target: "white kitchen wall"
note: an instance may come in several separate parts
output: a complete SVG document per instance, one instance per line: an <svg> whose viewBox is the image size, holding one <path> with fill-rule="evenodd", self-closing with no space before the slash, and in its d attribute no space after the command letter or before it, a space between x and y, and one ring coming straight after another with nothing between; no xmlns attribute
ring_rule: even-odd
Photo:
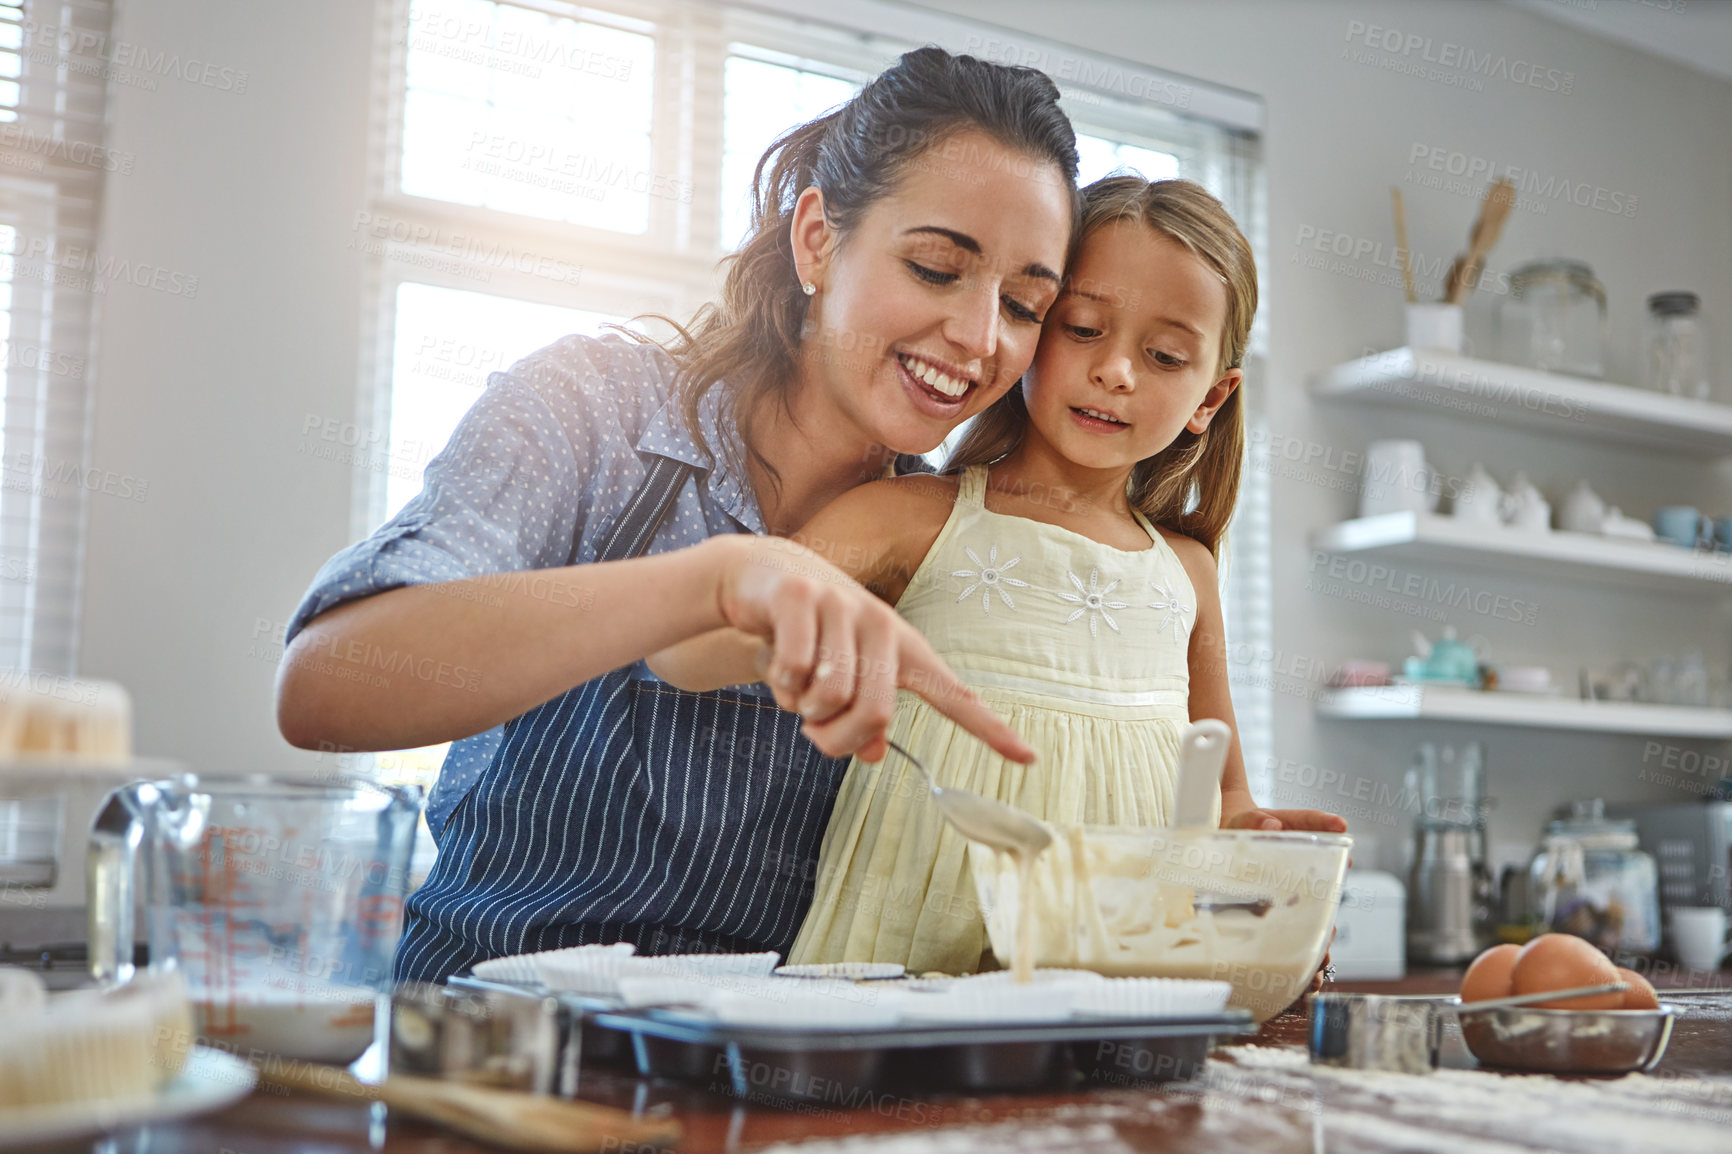
<svg viewBox="0 0 1732 1154"><path fill-rule="evenodd" d="M123 503L94 496L90 505L81 672L121 680L134 696L136 742L140 752L183 759L199 770L282 771L313 758L284 744L274 725L273 677L282 624L322 560L348 542L351 476L347 467L300 452L307 418L354 420L361 293L359 255L347 248L354 211L364 203L373 5L347 0L235 4L196 0L123 0L114 38L245 73L244 92L152 75L155 87L111 82L111 146L137 155L132 173L108 178L101 246L108 254L152 261L199 278L194 298L116 284L101 302L92 462L150 480L147 500Z"/></svg>
<svg viewBox="0 0 1732 1154"><path fill-rule="evenodd" d="M81 673L119 679L135 694L139 749L209 769L282 770L311 762L276 736L272 704L275 645L283 621L319 564L348 541L351 472L302 450L308 421L353 419L358 375L361 263L347 246L366 177L372 5L358 0L303 0L293 5L125 0L116 36L248 73L244 92L176 78L114 86L112 146L137 154L134 172L109 178L102 248L199 277L196 298L118 284L102 302L93 464L150 480L146 502L91 501ZM1732 513L1732 477L1692 462L1414 411L1312 402L1304 383L1313 370L1401 341L1400 285L1390 266L1389 185L1406 191L1411 243L1424 260L1446 262L1464 243L1484 178L1455 191L1419 184L1429 156L1475 158L1598 191L1600 207L1546 199L1543 213L1519 207L1489 265L1497 273L1540 253L1582 257L1594 265L1611 295L1611 376L1632 379L1646 293L1693 287L1717 319L1726 396L1732 402L1732 85L1501 4L1251 2L1181 3L999 0L989 5L948 0L932 6L1249 91L1265 98L1270 248L1263 284L1271 325L1266 430L1278 445L1357 452L1374 436L1417 435L1444 471L1460 476L1479 458L1502 478L1522 466L1557 500L1579 475L1629 512L1676 501ZM1274 678L1281 805L1313 796L1297 784L1327 770L1361 793L1398 780L1415 743L1475 736L1466 726L1317 722L1310 711L1319 668L1352 656L1400 659L1415 624L1435 634L1437 623L1311 591L1308 530L1353 512L1352 472L1317 468L1274 475L1276 660L1247 672ZM1732 657L1732 622L1719 603L1438 571L1537 608L1532 627L1453 609L1444 615L1499 659L1548 663L1570 675L1577 662L1701 649L1723 676ZM1643 739L1486 728L1497 843L1527 843L1554 803L1573 796L1665 796L1643 777ZM1380 841L1360 862L1398 865L1405 816L1345 797L1316 795ZM1383 247L1354 260L1312 247L1331 232ZM1486 341L1496 294L1481 291L1470 306L1470 338ZM1490 76L1424 61L1465 51L1493 59Z"/></svg>

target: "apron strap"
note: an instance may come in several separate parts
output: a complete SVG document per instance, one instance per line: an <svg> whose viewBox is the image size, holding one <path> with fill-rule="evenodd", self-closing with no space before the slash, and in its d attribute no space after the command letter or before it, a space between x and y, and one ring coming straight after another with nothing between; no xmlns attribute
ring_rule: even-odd
<svg viewBox="0 0 1732 1154"><path fill-rule="evenodd" d="M653 457L647 476L619 515L598 550L597 561L609 561L635 558L643 553L670 509L692 467L678 460L657 455Z"/></svg>

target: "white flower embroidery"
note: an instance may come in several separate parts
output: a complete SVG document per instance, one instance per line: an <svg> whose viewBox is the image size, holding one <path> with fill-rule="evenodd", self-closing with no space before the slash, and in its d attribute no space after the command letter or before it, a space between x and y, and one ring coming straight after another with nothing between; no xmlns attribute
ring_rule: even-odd
<svg viewBox="0 0 1732 1154"><path fill-rule="evenodd" d="M1183 603L1175 590L1164 583L1151 582L1151 586L1159 596L1157 600L1148 604L1148 608L1166 612L1156 631L1163 632L1170 622L1174 627L1176 636L1182 637L1188 632L1189 626L1185 617L1194 613L1194 607Z"/></svg>
<svg viewBox="0 0 1732 1154"><path fill-rule="evenodd" d="M1121 610L1129 606L1121 601L1107 601L1106 596L1121 582L1114 580L1103 589L1099 587L1099 571L1096 567L1092 568L1087 588L1075 573L1066 574L1080 595L1060 592L1056 595L1062 599L1080 606L1065 619L1067 624L1075 621L1087 614L1091 637L1098 636L1097 619L1103 619L1115 633L1119 631L1118 624L1106 610Z"/></svg>
<svg viewBox="0 0 1732 1154"><path fill-rule="evenodd" d="M965 547L965 551L978 569L954 571L951 576L973 580L955 599L961 603L978 589L982 591L982 612L989 614L992 594L995 590L1005 605L1014 611L1016 606L1005 586L1028 588L1030 583L1004 575L1022 561L1020 555L1009 559L1001 565L997 563L997 545L992 545L986 561L982 561L972 548Z"/></svg>

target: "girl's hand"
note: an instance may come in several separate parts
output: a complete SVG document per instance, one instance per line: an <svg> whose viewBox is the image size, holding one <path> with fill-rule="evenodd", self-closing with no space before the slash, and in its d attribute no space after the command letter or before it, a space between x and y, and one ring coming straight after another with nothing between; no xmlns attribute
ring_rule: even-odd
<svg viewBox="0 0 1732 1154"><path fill-rule="evenodd" d="M1306 809L1266 809L1254 807L1233 814L1222 821L1222 828L1247 829L1268 831L1287 830L1333 833L1346 833L1347 823L1343 817L1322 811Z"/></svg>
<svg viewBox="0 0 1732 1154"><path fill-rule="evenodd" d="M868 761L882 760L887 751L885 736L893 715L898 687L910 689L1003 756L1025 764L1034 761L1034 751L953 674L922 636L890 607L837 568L801 546L782 538L736 535L711 540L725 552L717 593L720 614L730 626L764 640L758 667L780 707L800 713L806 722L801 731L829 757L857 755Z"/></svg>

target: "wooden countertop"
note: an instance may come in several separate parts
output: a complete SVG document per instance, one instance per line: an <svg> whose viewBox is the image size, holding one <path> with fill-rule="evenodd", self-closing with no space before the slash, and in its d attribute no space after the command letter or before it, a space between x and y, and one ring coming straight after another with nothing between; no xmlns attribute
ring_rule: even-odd
<svg viewBox="0 0 1732 1154"><path fill-rule="evenodd" d="M1476 1070L1452 1021L1446 1035L1442 1072L1418 1078L1309 1067L1303 1055L1308 1019L1295 1011L1268 1021L1253 1039L1217 1047L1203 1080L1155 1089L879 1100L874 1109L814 1109L809 1114L733 1101L690 1086L585 1068L580 1096L635 1111L671 1111L686 1127L681 1152L752 1150L784 1144L854 1153L917 1151L1224 1151L1281 1152L1437 1150L1446 1154L1568 1150L1572 1154L1635 1151L1732 1151L1732 995L1685 998L1666 1056L1652 1075L1600 1080L1498 1075ZM183 1122L139 1128L103 1140L29 1149L64 1154L351 1154L480 1154L488 1149L413 1120L377 1118L372 1108L259 1091L226 1111ZM1337 989L1365 992L1452 993L1460 981L1457 972L1430 970L1396 982L1338 983ZM1697 987L1732 985L1732 974L1693 975Z"/></svg>

